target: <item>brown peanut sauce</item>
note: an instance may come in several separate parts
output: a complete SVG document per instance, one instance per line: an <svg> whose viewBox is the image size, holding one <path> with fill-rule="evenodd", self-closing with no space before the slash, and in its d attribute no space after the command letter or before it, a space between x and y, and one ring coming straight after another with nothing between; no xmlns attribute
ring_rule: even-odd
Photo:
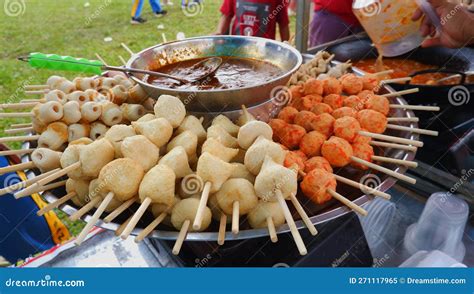
<svg viewBox="0 0 474 294"><path fill-rule="evenodd" d="M221 65L215 73L197 82L183 84L172 79L153 76L148 77L147 82L154 85L174 89L197 90L228 89L233 89L247 87L262 84L283 74L282 69L275 65L265 61L247 58L231 57L221 57L223 61ZM180 78L191 80L209 70L204 66L194 68L192 66L206 58L197 58L178 62L162 66L154 71L165 73Z"/></svg>

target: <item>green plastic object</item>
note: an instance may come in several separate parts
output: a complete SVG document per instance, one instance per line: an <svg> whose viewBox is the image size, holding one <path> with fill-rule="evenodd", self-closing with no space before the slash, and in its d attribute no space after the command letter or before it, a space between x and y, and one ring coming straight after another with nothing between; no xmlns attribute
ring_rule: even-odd
<svg viewBox="0 0 474 294"><path fill-rule="evenodd" d="M90 60L82 58L76 58L69 56L62 56L54 54L47 54L37 52L33 53L30 53L28 57L28 62L32 67L50 69L54 70L75 71L86 73L102 74L102 69L103 63L97 60Z"/></svg>

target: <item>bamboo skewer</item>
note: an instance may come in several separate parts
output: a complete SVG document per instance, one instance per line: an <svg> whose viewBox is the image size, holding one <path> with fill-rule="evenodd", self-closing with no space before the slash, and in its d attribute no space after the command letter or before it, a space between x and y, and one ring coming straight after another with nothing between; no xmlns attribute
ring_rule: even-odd
<svg viewBox="0 0 474 294"><path fill-rule="evenodd" d="M223 213L221 213L219 225L218 238L217 242L219 246L220 245L223 245L225 241L225 236L227 220L227 216Z"/></svg>
<svg viewBox="0 0 474 294"><path fill-rule="evenodd" d="M387 120L389 122L419 122L419 118L417 117L388 117Z"/></svg>
<svg viewBox="0 0 474 294"><path fill-rule="evenodd" d="M137 235L135 239L135 242L138 243L140 242L152 232L166 217L169 214L166 212L162 212L159 216L155 218L152 222Z"/></svg>
<svg viewBox="0 0 474 294"><path fill-rule="evenodd" d="M435 112L440 111L440 107L434 106L413 105L399 104L389 104L390 108L397 109L419 110L424 111L433 111Z"/></svg>
<svg viewBox="0 0 474 294"><path fill-rule="evenodd" d="M113 200L114 194L113 192L109 192L105 197L97 209L79 235L76 239L75 243L76 245L80 245L85 239L92 228L97 222L111 201Z"/></svg>
<svg viewBox="0 0 474 294"><path fill-rule="evenodd" d="M178 255L182 246L183 243L187 235L191 221L190 223L190 220L185 220L182 226L177 239L172 250L172 252L174 255Z"/></svg>
<svg viewBox="0 0 474 294"><path fill-rule="evenodd" d="M232 233L236 235L239 233L239 203L238 201L234 201L233 203L232 222Z"/></svg>
<svg viewBox="0 0 474 294"><path fill-rule="evenodd" d="M417 128L415 128L403 126L391 124L387 124L387 128L390 129L405 131L421 134L433 136L438 136L438 132L436 131L429 130Z"/></svg>
<svg viewBox="0 0 474 294"><path fill-rule="evenodd" d="M34 117L34 114L31 112L9 112L7 113L0 113L0 118L30 118Z"/></svg>
<svg viewBox="0 0 474 294"><path fill-rule="evenodd" d="M34 90L49 89L49 85L26 85L25 88L27 90Z"/></svg>
<svg viewBox="0 0 474 294"><path fill-rule="evenodd" d="M42 179L59 170L60 169L56 169L51 171L50 171L39 175L30 179L11 185L2 189L0 189L0 196L22 189L37 182Z"/></svg>
<svg viewBox="0 0 474 294"><path fill-rule="evenodd" d="M20 110L33 108L34 107L39 103L37 102L29 102L27 103L12 103L0 104L0 109L1 109Z"/></svg>
<svg viewBox="0 0 474 294"><path fill-rule="evenodd" d="M42 103L46 102L46 99L42 98L40 99L26 99L20 100L20 103L32 103L30 102Z"/></svg>
<svg viewBox="0 0 474 294"><path fill-rule="evenodd" d="M104 222L107 223L108 223L112 221L124 211L132 205L136 200L136 198L132 198L124 202L107 216L107 217L104 218Z"/></svg>
<svg viewBox="0 0 474 294"><path fill-rule="evenodd" d="M37 141L40 137L40 135L25 135L23 136L18 136L6 137L0 138L0 143L17 142Z"/></svg>
<svg viewBox="0 0 474 294"><path fill-rule="evenodd" d="M0 156L20 155L28 154L33 152L36 149L21 149L17 150L10 150L0 151Z"/></svg>
<svg viewBox="0 0 474 294"><path fill-rule="evenodd" d="M21 163L15 165L11 165L4 167L0 168L0 175L2 175L11 172L15 172L23 170L28 170L36 167L32 160L27 162Z"/></svg>
<svg viewBox="0 0 474 294"><path fill-rule="evenodd" d="M72 192L65 195L53 202L44 207L38 211L37 210L37 215L40 216L41 216L50 211L56 208L65 203L76 196L77 194L74 192Z"/></svg>
<svg viewBox="0 0 474 294"><path fill-rule="evenodd" d="M125 43L121 43L121 45L132 57L134 54L134 53Z"/></svg>
<svg viewBox="0 0 474 294"><path fill-rule="evenodd" d="M116 229L115 234L116 236L120 236L121 235L123 231L130 221L132 217L131 215L127 220Z"/></svg>
<svg viewBox="0 0 474 294"><path fill-rule="evenodd" d="M6 133L4 134L13 135L11 134L26 133L32 132L34 131L33 127L26 127L22 128L18 128L8 129L4 131Z"/></svg>
<svg viewBox="0 0 474 294"><path fill-rule="evenodd" d="M151 198L146 197L142 202L140 206L137 210L128 224L121 235L121 238L125 240L131 233L137 224L140 219L146 211L149 206L152 202Z"/></svg>
<svg viewBox="0 0 474 294"><path fill-rule="evenodd" d="M412 77L400 77L402 78L397 78L382 80L380 82L381 84L396 83L400 83L407 82L412 80Z"/></svg>
<svg viewBox="0 0 474 294"><path fill-rule="evenodd" d="M316 228L309 218L302 206L298 200L295 195L291 194L290 199L293 205L296 209L298 213L301 217L306 226L310 232L313 236L317 235L318 232Z"/></svg>
<svg viewBox="0 0 474 294"><path fill-rule="evenodd" d="M289 227L294 240L297 247L301 255L306 255L307 253L307 249L297 228L293 218L284 198L280 190L276 190L275 193L276 193L276 197L284 214L287 223Z"/></svg>
<svg viewBox="0 0 474 294"><path fill-rule="evenodd" d="M340 194L335 191L334 191L330 189L325 190L334 198L342 203L351 209L364 216L365 216L368 214L366 210L359 206L354 203Z"/></svg>
<svg viewBox="0 0 474 294"><path fill-rule="evenodd" d="M99 198L101 197L98 197L91 199L87 204L82 207L68 218L72 221L76 221L78 220L84 215L95 207L95 205L99 203L101 199Z"/></svg>
<svg viewBox="0 0 474 294"><path fill-rule="evenodd" d="M378 165L359 158L352 156L351 155L351 160L355 162L366 166L373 169L381 172L398 179L401 180L405 181L412 184L416 184L416 180L415 179L399 173L393 171L387 168Z"/></svg>
<svg viewBox="0 0 474 294"><path fill-rule="evenodd" d="M41 188L35 189L29 191L28 194L21 196L22 197L29 196L33 194L40 193L46 191L55 189L63 186L66 184L66 180L62 180L64 181L60 181L43 186ZM17 197L15 193L14 197L17 199L21 197Z"/></svg>
<svg viewBox="0 0 474 294"><path fill-rule="evenodd" d="M379 141L373 141L373 140L368 144L375 146L391 148L410 151L412 152L416 152L418 147L406 145L400 144L383 142Z"/></svg>
<svg viewBox="0 0 474 294"><path fill-rule="evenodd" d="M278 235L277 237L275 226L272 218L271 217L267 217L267 225L270 237L270 240L274 243L276 243L278 240Z"/></svg>
<svg viewBox="0 0 474 294"><path fill-rule="evenodd" d="M377 156L373 155L375 156L372 156L372 160L374 160L382 162L392 163L409 167L416 168L418 165L418 163L414 161L404 160L400 159L388 158L390 157Z"/></svg>
<svg viewBox="0 0 474 294"><path fill-rule="evenodd" d="M419 92L419 88L411 88L413 89L408 89L400 91L393 92L380 95L385 97L387 97L385 98L396 97Z"/></svg>
<svg viewBox="0 0 474 294"><path fill-rule="evenodd" d="M390 69L391 70L386 70L370 74L367 75L376 76L381 76L390 74L394 72L394 70Z"/></svg>
<svg viewBox="0 0 474 294"><path fill-rule="evenodd" d="M391 199L391 195L387 193L380 191L376 190L376 188L374 188L367 186L363 184L335 174L333 174L337 181L338 181L347 185L360 189L362 192L367 193L367 191L370 191L369 194L383 198L387 200Z"/></svg>
<svg viewBox="0 0 474 294"><path fill-rule="evenodd" d="M20 123L18 124L13 124L9 127L12 129L17 128L32 127L32 123Z"/></svg>
<svg viewBox="0 0 474 294"><path fill-rule="evenodd" d="M210 190L212 185L211 182L206 182L203 189L200 200L196 215L193 223L193 227L196 231L200 229L203 218L203 213L207 204ZM232 224L233 226L234 228L234 224Z"/></svg>
<svg viewBox="0 0 474 294"><path fill-rule="evenodd" d="M40 90L27 90L23 92L27 95L38 95L38 94L40 95L48 93L51 90L47 89L44 89Z"/></svg>
<svg viewBox="0 0 474 294"><path fill-rule="evenodd" d="M386 141L403 144L412 145L418 147L422 147L424 142L420 141L391 136L380 134L372 133L364 131L359 131L358 134L364 136L373 138Z"/></svg>

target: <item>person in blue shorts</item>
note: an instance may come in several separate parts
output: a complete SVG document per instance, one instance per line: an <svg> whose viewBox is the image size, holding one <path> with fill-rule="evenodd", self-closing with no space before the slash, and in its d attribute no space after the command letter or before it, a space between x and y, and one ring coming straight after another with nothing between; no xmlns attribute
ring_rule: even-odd
<svg viewBox="0 0 474 294"><path fill-rule="evenodd" d="M131 20L131 24L142 24L146 22L146 19L142 18L141 15L144 3L144 0L134 0L133 3L131 14L132 19ZM159 17L163 16L167 14L167 11L162 9L161 5L160 4L160 0L149 0L150 5L155 16Z"/></svg>

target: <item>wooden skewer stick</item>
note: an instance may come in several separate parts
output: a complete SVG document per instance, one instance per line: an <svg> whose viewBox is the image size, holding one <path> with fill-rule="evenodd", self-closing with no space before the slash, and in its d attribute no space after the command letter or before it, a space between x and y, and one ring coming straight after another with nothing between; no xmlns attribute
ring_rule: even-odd
<svg viewBox="0 0 474 294"><path fill-rule="evenodd" d="M35 141L39 139L40 137L40 135L26 135L24 136L18 136L6 137L0 138L0 143L15 142L20 142Z"/></svg>
<svg viewBox="0 0 474 294"><path fill-rule="evenodd" d="M37 182L42 179L60 169L56 169L39 175L30 179L11 185L2 189L0 189L0 196L22 189Z"/></svg>
<svg viewBox="0 0 474 294"><path fill-rule="evenodd" d="M36 149L21 149L17 150L10 150L0 151L0 156L18 155L28 154L33 152Z"/></svg>
<svg viewBox="0 0 474 294"><path fill-rule="evenodd" d="M46 101L46 99L42 98L40 99L24 99L19 102L22 103L29 103L33 102L40 103L45 103Z"/></svg>
<svg viewBox="0 0 474 294"><path fill-rule="evenodd" d="M166 212L162 212L159 216L154 219L153 222L152 222L137 235L135 239L135 242L138 243L140 242L152 232L166 217L169 214Z"/></svg>
<svg viewBox="0 0 474 294"><path fill-rule="evenodd" d="M407 82L412 80L412 77L400 77L402 78L397 78L382 80L380 82L381 84L396 83L400 83Z"/></svg>
<svg viewBox="0 0 474 294"><path fill-rule="evenodd" d="M239 233L239 203L238 201L234 201L233 203L232 222L232 233L236 235Z"/></svg>
<svg viewBox="0 0 474 294"><path fill-rule="evenodd" d="M293 205L296 209L298 213L302 219L309 231L310 231L311 235L315 236L318 232L316 228L309 218L302 206L298 200L295 195L291 194L290 199Z"/></svg>
<svg viewBox="0 0 474 294"><path fill-rule="evenodd" d="M377 76L381 76L390 74L394 72L394 70L393 70L389 69L391 70L386 70L370 74L367 75Z"/></svg>
<svg viewBox="0 0 474 294"><path fill-rule="evenodd" d="M416 168L418 165L418 163L414 161L404 160L400 159L388 158L390 157L376 156L375 155L371 157L373 161L374 160L382 162L395 163L393 164L401 165L409 167Z"/></svg>
<svg viewBox="0 0 474 294"><path fill-rule="evenodd" d="M307 250L305 245L297 228L293 218L284 198L280 190L276 190L275 193L278 201L283 211L285 218L295 242L300 254L302 255L306 255L307 254Z"/></svg>
<svg viewBox="0 0 474 294"><path fill-rule="evenodd" d="M172 252L174 255L178 255L182 246L183 243L187 235L191 221L190 223L190 220L185 220L182 226L177 239L172 250Z"/></svg>
<svg viewBox="0 0 474 294"><path fill-rule="evenodd" d="M380 191L375 188L370 187L363 184L338 175L337 174L333 174L337 181L341 182L348 185L359 189L363 192L366 193L383 198L388 200L391 199L391 195L384 192Z"/></svg>
<svg viewBox="0 0 474 294"><path fill-rule="evenodd" d="M420 141L403 138L392 136L385 135L381 134L372 133L364 131L359 131L358 134L364 136L373 138L386 141L398 143L403 144L412 145L418 147L423 147L424 142Z"/></svg>
<svg viewBox="0 0 474 294"><path fill-rule="evenodd" d="M207 204L210 190L211 188L212 183L210 182L206 182L203 189L200 200L199 204L193 224L193 228L198 231L201 227L202 222L203 218L203 214Z"/></svg>
<svg viewBox="0 0 474 294"><path fill-rule="evenodd" d="M108 65L102 57L97 53L95 53L95 55L104 65L108 66Z"/></svg>
<svg viewBox="0 0 474 294"><path fill-rule="evenodd" d="M26 90L24 93L27 95L36 95L40 94L39 95L48 93L51 90L47 89L44 89L40 90Z"/></svg>
<svg viewBox="0 0 474 294"><path fill-rule="evenodd" d="M364 216L365 216L368 214L366 210L359 206L354 203L345 197L335 191L334 191L330 189L325 190L334 198L353 210L358 213Z"/></svg>
<svg viewBox="0 0 474 294"><path fill-rule="evenodd" d="M34 117L34 114L31 112L10 112L8 113L0 113L0 118L30 118Z"/></svg>
<svg viewBox="0 0 474 294"><path fill-rule="evenodd" d="M125 66L127 62L126 61L120 54L119 56L118 56L120 61L121 61L124 66Z"/></svg>
<svg viewBox="0 0 474 294"><path fill-rule="evenodd" d="M64 186L66 184L66 180L62 180L64 181L60 181L50 184L44 186L39 189L33 190L29 192L30 193L24 196L29 196L33 194L39 193L50 190L56 189L56 188ZM18 199L19 198L15 196L15 198L16 198Z"/></svg>
<svg viewBox="0 0 474 294"><path fill-rule="evenodd" d="M20 163L15 165L11 165L4 167L0 168L0 175L11 172L15 172L23 170L28 170L36 167L32 160L28 162Z"/></svg>
<svg viewBox="0 0 474 294"><path fill-rule="evenodd" d="M419 122L419 118L417 117L388 117L387 120L389 122Z"/></svg>
<svg viewBox="0 0 474 294"><path fill-rule="evenodd" d="M222 246L223 245L225 241L225 237L227 220L227 216L225 213L221 213L219 225L218 238L217 243Z"/></svg>
<svg viewBox="0 0 474 294"><path fill-rule="evenodd" d="M76 196L78 195L74 192L72 192L65 195L53 202L44 207L38 211L37 210L37 215L40 216L41 216L50 211L58 207Z"/></svg>
<svg viewBox="0 0 474 294"><path fill-rule="evenodd" d="M433 111L435 112L440 111L440 107L436 106L432 106L414 105L410 105L390 104L389 107L395 109L403 109L414 110L429 111Z"/></svg>
<svg viewBox="0 0 474 294"><path fill-rule="evenodd" d="M2 104L0 105L0 109L9 109L18 110L29 109L34 107L39 103L37 102L29 102L27 103L12 103Z"/></svg>
<svg viewBox="0 0 474 294"><path fill-rule="evenodd" d="M132 198L124 202L107 216L107 217L104 218L104 222L107 223L108 223L112 221L124 211L132 205L136 200L136 198Z"/></svg>
<svg viewBox="0 0 474 294"><path fill-rule="evenodd" d="M116 236L120 236L125 228L128 224L133 216L130 216L127 220L116 229L115 234Z"/></svg>
<svg viewBox="0 0 474 294"><path fill-rule="evenodd" d="M99 203L101 199L99 198L101 197L96 197L92 199L86 204L68 218L72 221L76 221L78 220L87 213L95 207L95 205Z"/></svg>
<svg viewBox="0 0 474 294"><path fill-rule="evenodd" d="M14 194L15 198L18 198L26 196L31 194L30 191L31 190L39 189L44 185L61 177L65 175L69 172L79 167L80 167L80 162L77 162L63 169L59 169L55 171L56 172L50 174L46 177L38 181L38 182L27 188Z"/></svg>
<svg viewBox="0 0 474 294"><path fill-rule="evenodd" d="M32 127L32 123L21 123L17 124L12 124L10 127L11 129L16 128L31 127Z"/></svg>
<svg viewBox="0 0 474 294"><path fill-rule="evenodd" d="M433 136L438 136L438 132L436 131L429 130L417 128L415 128L403 126L391 124L387 124L387 128L390 129L405 131L421 134Z"/></svg>
<svg viewBox="0 0 474 294"><path fill-rule="evenodd" d="M8 129L4 131L6 133L4 134L13 135L11 134L26 133L32 132L34 131L33 127L26 127L22 128L18 128Z"/></svg>
<svg viewBox="0 0 474 294"><path fill-rule="evenodd" d="M152 202L151 198L146 197L142 202L140 206L137 210L128 224L121 235L121 238L125 240L131 233L136 226L138 222L143 215L144 214L151 203Z"/></svg>
<svg viewBox="0 0 474 294"><path fill-rule="evenodd" d="M114 198L114 194L113 192L109 192L99 206L91 218L76 239L75 243L76 245L80 245L85 239L92 228L97 222L109 204L113 199Z"/></svg>
<svg viewBox="0 0 474 294"><path fill-rule="evenodd" d="M418 147L406 145L401 144L389 143L385 142L375 141L372 140L369 144L375 146L391 148L410 151L412 152L416 152Z"/></svg>
<svg viewBox="0 0 474 294"><path fill-rule="evenodd" d="M270 237L270 240L274 243L278 242L278 235L277 237L275 226L272 218L270 216L266 218L267 224L267 225Z"/></svg>
<svg viewBox="0 0 474 294"><path fill-rule="evenodd" d="M399 173L393 171L387 168L378 165L359 158L352 156L351 155L351 160L358 163L363 165L368 166L368 167L381 172L398 179L401 180L405 181L411 184L416 184L416 180L415 179Z"/></svg>
<svg viewBox="0 0 474 294"><path fill-rule="evenodd" d="M400 91L393 92L385 94L380 95L383 96L387 98L394 97L396 97L409 94L415 93L419 92L419 88L411 88L413 89L408 89Z"/></svg>
<svg viewBox="0 0 474 294"><path fill-rule="evenodd" d="M49 85L26 85L25 88L27 90L34 90L49 89Z"/></svg>
<svg viewBox="0 0 474 294"><path fill-rule="evenodd" d="M134 53L125 43L121 43L121 45L132 57L134 54Z"/></svg>

